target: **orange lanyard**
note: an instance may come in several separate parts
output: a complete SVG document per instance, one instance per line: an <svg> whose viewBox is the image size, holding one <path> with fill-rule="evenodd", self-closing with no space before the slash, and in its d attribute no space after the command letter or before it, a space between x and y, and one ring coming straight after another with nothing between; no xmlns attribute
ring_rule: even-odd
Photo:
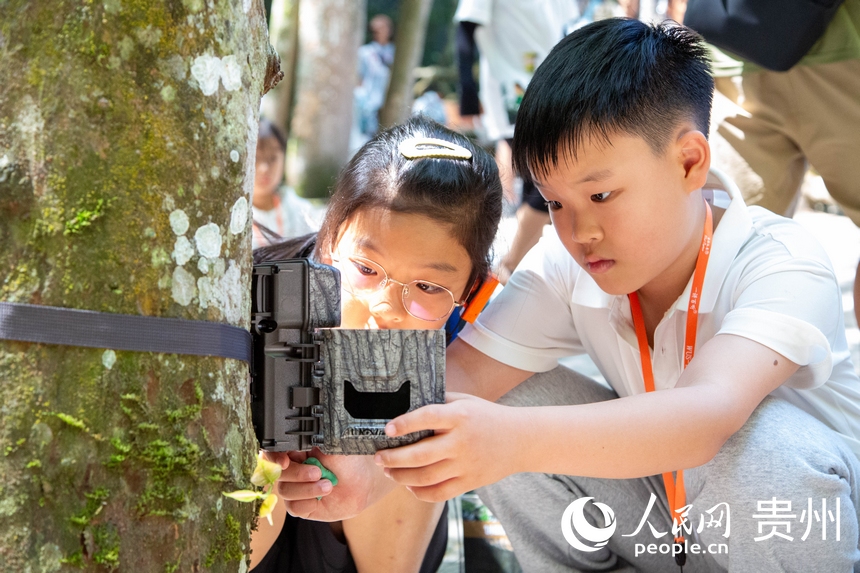
<svg viewBox="0 0 860 573"><path fill-rule="evenodd" d="M710 254L713 232L713 221L712 210L706 201L706 217L702 239L694 273L688 308L685 336L684 360L685 369L694 356L697 331L698 312L706 269ZM633 292L628 295L639 348L646 393L655 391L655 386L650 353L643 316L637 293ZM678 470L676 479L671 471L662 474L672 518L679 518L679 533L680 531L680 514L676 513L686 505L686 499L683 476L683 470ZM683 534L675 537L675 543L684 543Z"/></svg>
<svg viewBox="0 0 860 573"><path fill-rule="evenodd" d="M282 239L284 236L284 230L280 198L276 193L273 197L273 208L276 212L276 219L277 231ZM264 237L256 222L252 222L253 232L261 245L267 245L271 242Z"/></svg>

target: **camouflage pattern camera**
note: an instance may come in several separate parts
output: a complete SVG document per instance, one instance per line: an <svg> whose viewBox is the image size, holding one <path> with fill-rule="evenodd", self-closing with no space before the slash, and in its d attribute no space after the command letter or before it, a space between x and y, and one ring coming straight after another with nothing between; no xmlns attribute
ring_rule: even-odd
<svg viewBox="0 0 860 573"><path fill-rule="evenodd" d="M445 335L441 330L324 330L322 334L321 354L325 374L313 381L321 390L324 436L322 451L331 454L372 454L378 450L411 443L432 434L430 430L390 439L384 433L385 424L391 419L427 404L444 403Z"/></svg>
<svg viewBox="0 0 860 573"><path fill-rule="evenodd" d="M384 424L393 417L427 404L444 402L445 335L439 330L352 330L330 329L340 324L340 278L337 269L304 259L255 264L252 289L252 333L254 341L254 359L251 384L252 416L256 434L263 448L271 451L308 450L316 446L331 454L371 454L378 450L414 442L432 432L423 432L391 439L384 435Z"/></svg>

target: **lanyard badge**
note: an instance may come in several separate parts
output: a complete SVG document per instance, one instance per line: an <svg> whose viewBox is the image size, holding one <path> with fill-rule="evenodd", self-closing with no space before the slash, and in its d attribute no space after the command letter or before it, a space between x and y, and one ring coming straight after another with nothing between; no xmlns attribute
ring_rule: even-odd
<svg viewBox="0 0 860 573"><path fill-rule="evenodd" d="M486 306L499 283L498 277L489 273L473 291L469 296L466 304L462 307L455 309L445 326L446 331L448 335L448 345L455 340L466 323L473 323L480 313Z"/></svg>
<svg viewBox="0 0 860 573"><path fill-rule="evenodd" d="M691 362L695 351L697 329L698 313L705 274L710 254L713 235L713 217L710 205L705 201L706 217L701 244L696 263L688 307L685 335L684 358L684 369ZM655 391L654 379L649 346L642 312L637 293L633 292L628 295L639 348L644 382L646 393ZM686 504L686 498L683 477L683 470L678 470L673 477L673 472L667 472L662 474L672 520ZM687 559L684 550L684 538L679 527L674 542L680 545L681 552L674 552L676 563L682 568Z"/></svg>

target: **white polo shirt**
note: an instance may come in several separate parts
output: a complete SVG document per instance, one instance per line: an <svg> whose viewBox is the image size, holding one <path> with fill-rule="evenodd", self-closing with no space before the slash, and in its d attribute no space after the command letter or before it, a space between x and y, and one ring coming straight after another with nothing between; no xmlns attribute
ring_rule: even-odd
<svg viewBox="0 0 860 573"><path fill-rule="evenodd" d="M746 337L774 350L800 366L797 372L772 393L802 408L841 434L860 457L860 381L853 368L845 335L840 290L828 256L814 238L799 224L758 207L746 207L734 183L712 172L705 193L717 206L728 206L714 233L713 244L706 272L698 322L697 347L720 333ZM465 342L498 361L517 368L535 372L549 371L565 356L587 353L616 393L622 397L645 392L637 341L627 296L608 295L577 265L554 232L549 232L525 258L500 294L460 336ZM684 292L655 328L652 361L656 390L675 387L683 369L683 349L691 279Z"/></svg>

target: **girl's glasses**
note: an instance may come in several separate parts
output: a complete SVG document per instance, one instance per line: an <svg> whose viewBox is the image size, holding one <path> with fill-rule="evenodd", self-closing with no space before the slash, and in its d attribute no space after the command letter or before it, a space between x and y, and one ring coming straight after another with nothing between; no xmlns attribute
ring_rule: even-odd
<svg viewBox="0 0 860 573"><path fill-rule="evenodd" d="M401 292L402 302L407 313L415 318L426 321L436 321L447 317L454 308L463 304L456 301L452 292L446 288L430 281L416 280L405 283L390 278L383 267L374 261L358 256L344 257L342 260L333 254L332 259L342 276L342 287L348 292L359 297L369 295L386 288L391 282L402 286Z"/></svg>

